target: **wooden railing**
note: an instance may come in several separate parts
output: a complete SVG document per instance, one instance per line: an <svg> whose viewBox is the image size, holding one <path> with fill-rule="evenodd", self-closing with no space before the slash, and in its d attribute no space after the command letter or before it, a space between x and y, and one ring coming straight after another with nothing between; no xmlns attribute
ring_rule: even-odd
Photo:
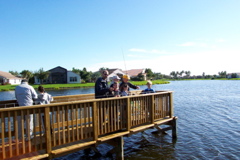
<svg viewBox="0 0 240 160"><path fill-rule="evenodd" d="M93 94L81 96L82 100L73 100L70 102L65 102L76 96L64 96L54 99L62 103L55 103L47 105L39 105L20 107L16 107L0 109L0 121L1 125L0 132L0 159L4 159L23 155L29 153L38 155L42 158L47 157L51 157L54 151L73 144L80 144L84 141L85 142L90 141L94 143L102 136L120 131L130 131L130 129L146 124L153 124L154 121L168 117L173 117L172 91L166 91L149 94L140 94L137 92L131 92L135 95L115 98L93 99ZM29 116L33 116L33 132L31 136L30 134ZM24 121L26 122L26 126L24 126Z"/></svg>

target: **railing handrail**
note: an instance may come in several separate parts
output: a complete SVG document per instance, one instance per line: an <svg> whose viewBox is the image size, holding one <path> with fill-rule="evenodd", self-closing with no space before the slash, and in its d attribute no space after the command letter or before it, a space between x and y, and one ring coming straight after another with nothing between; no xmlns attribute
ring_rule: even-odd
<svg viewBox="0 0 240 160"><path fill-rule="evenodd" d="M84 103L96 101L107 101L115 99L125 99L131 97L139 97L146 96L157 95L162 94L173 93L173 91L161 91L159 92L146 94L132 95L120 97L113 97L97 99L78 100L70 102L69 101L67 102L59 102L47 104L39 105L25 106L21 106L5 108L0 109L0 112L5 111L10 111L24 109L41 108L47 107L48 106L52 107L53 106L58 106L60 104L65 104L65 105L69 104L73 104ZM58 97L68 97L69 96L57 96ZM73 95L69 95L70 98L71 97L73 97Z"/></svg>

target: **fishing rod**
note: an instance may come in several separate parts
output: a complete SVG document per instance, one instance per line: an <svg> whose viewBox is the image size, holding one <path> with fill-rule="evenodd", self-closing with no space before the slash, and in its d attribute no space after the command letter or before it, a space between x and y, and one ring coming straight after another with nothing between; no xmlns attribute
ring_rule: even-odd
<svg viewBox="0 0 240 160"><path fill-rule="evenodd" d="M126 63L124 53L122 48L121 47L123 57L125 68L126 74L128 74L127 71Z"/></svg>

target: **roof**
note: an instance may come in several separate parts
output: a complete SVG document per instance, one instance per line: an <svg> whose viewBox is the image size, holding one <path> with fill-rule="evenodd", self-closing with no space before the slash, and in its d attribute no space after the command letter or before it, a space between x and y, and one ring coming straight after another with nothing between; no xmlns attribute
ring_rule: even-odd
<svg viewBox="0 0 240 160"><path fill-rule="evenodd" d="M22 79L20 78L19 78L11 74L11 73L0 71L0 76L4 77L8 79Z"/></svg>
<svg viewBox="0 0 240 160"><path fill-rule="evenodd" d="M67 71L68 70L60 66L56 66L58 67L53 68L47 71L51 71L55 69L60 68Z"/></svg>
<svg viewBox="0 0 240 160"><path fill-rule="evenodd" d="M121 69L115 68L111 69L108 69L109 74L113 73L114 71L119 70L121 71Z"/></svg>
<svg viewBox="0 0 240 160"><path fill-rule="evenodd" d="M145 69L130 69L132 70L123 71L123 72L131 77L139 76L138 75L139 73L143 73L144 74L145 73Z"/></svg>

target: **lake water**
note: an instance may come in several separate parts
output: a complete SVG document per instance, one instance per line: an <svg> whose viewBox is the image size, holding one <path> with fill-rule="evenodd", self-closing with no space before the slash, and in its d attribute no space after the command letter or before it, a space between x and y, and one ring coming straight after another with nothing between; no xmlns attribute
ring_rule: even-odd
<svg viewBox="0 0 240 160"><path fill-rule="evenodd" d="M240 159L240 144L238 141L240 138L240 81L224 80L225 81L217 80L196 80L194 81L173 81L169 84L159 85L155 85L152 87L156 90L169 90L174 91L174 105L175 111L174 115L178 117L177 124L178 134L178 138L176 142L173 143L170 130L167 135L158 134L156 135L151 133L155 129L149 129L142 133L135 134L130 137L124 137L124 158L129 160L150 159L158 160L161 159L185 159L190 160L194 159L213 160L222 160L229 159L234 160ZM84 155L83 150L57 159L59 160L68 159L76 160L81 159L113 159L105 154L111 149L111 146L105 145L99 145L98 148L103 156L99 157L95 157L93 151L88 155ZM95 89L91 88L85 89L57 90L47 92L55 96L88 93L93 93ZM0 100L14 99L14 92L0 92ZM147 87L141 86L141 90Z"/></svg>

